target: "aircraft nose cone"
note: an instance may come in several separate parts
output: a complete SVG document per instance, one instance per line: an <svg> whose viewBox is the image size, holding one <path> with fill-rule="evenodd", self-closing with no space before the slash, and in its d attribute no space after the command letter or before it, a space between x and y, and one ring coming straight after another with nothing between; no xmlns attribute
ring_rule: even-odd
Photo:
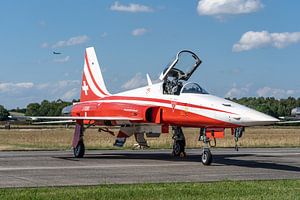
<svg viewBox="0 0 300 200"><path fill-rule="evenodd" d="M247 125L255 126L262 125L269 125L276 124L274 123L281 121L273 117L257 111L254 111L254 110L250 113L248 113L247 119L246 121Z"/></svg>
<svg viewBox="0 0 300 200"><path fill-rule="evenodd" d="M273 124L280 121L280 120L277 119L271 116L261 113L258 113L260 114L256 116L254 120L258 121L257 122L261 123L261 125L266 125Z"/></svg>

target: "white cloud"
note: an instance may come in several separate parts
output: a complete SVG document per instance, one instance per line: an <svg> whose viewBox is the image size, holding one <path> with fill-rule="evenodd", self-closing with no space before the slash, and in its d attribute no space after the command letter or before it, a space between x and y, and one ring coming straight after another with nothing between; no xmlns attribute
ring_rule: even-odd
<svg viewBox="0 0 300 200"><path fill-rule="evenodd" d="M4 83L0 83L0 95L1 103L7 108L26 107L29 103L36 102L40 102L45 99L50 100L50 101L60 99L70 101L75 98L79 98L80 89L81 81L77 80L61 80L63 81L38 83L26 82L13 83L11 82Z"/></svg>
<svg viewBox="0 0 300 200"><path fill-rule="evenodd" d="M41 83L37 85L36 84L36 88L39 90L42 90L47 88L48 86L49 88L50 83Z"/></svg>
<svg viewBox="0 0 300 200"><path fill-rule="evenodd" d="M42 20L40 21L39 21L38 25L41 27L46 27L47 24L46 21Z"/></svg>
<svg viewBox="0 0 300 200"><path fill-rule="evenodd" d="M298 93L298 91L294 90L287 90L275 88L271 88L271 87L266 86L262 88L259 88L256 92L258 96L265 97L269 97L282 98L286 98L290 96L294 95Z"/></svg>
<svg viewBox="0 0 300 200"><path fill-rule="evenodd" d="M60 81L59 81L56 83L59 88L61 88L66 87L72 85L70 86L75 85L76 85L80 83L82 83L77 80L62 80Z"/></svg>
<svg viewBox="0 0 300 200"><path fill-rule="evenodd" d="M69 61L70 60L70 56L68 56L61 58L57 58L52 61L59 63L64 63Z"/></svg>
<svg viewBox="0 0 300 200"><path fill-rule="evenodd" d="M89 37L85 35L81 35L83 36L78 36L72 37L66 40L63 40L59 41L52 45L52 48L57 48L61 47L72 46L81 44L86 43L89 39Z"/></svg>
<svg viewBox="0 0 300 200"><path fill-rule="evenodd" d="M235 83L232 88L225 94L225 97L228 97L232 98L234 97L238 98L246 96L249 96L250 91L252 84L248 84L244 87L237 87L237 86Z"/></svg>
<svg viewBox="0 0 300 200"><path fill-rule="evenodd" d="M132 35L135 36L139 36L143 35L148 32L148 30L144 28L139 28L135 29L132 31Z"/></svg>
<svg viewBox="0 0 300 200"><path fill-rule="evenodd" d="M200 0L198 3L197 10L199 15L206 15L217 16L230 15L243 14L255 12L262 8L263 8L263 4L258 0Z"/></svg>
<svg viewBox="0 0 300 200"><path fill-rule="evenodd" d="M76 98L78 98L79 90L78 88L74 88L72 89L67 91L63 94L62 99L67 100L72 100Z"/></svg>
<svg viewBox="0 0 300 200"><path fill-rule="evenodd" d="M46 99L53 100L58 99L67 100L71 100L74 98L79 98L80 86L81 82L78 80L60 80L62 81L44 83L40 83L35 86L31 94L34 94L40 98L40 100Z"/></svg>
<svg viewBox="0 0 300 200"><path fill-rule="evenodd" d="M103 38L107 36L108 35L107 32L103 32L100 36Z"/></svg>
<svg viewBox="0 0 300 200"><path fill-rule="evenodd" d="M141 73L136 73L134 77L121 86L124 89L128 89L126 90L136 88L143 86L145 86L147 84L146 77L147 76L143 77Z"/></svg>
<svg viewBox="0 0 300 200"><path fill-rule="evenodd" d="M48 48L49 46L50 45L46 42L42 43L44 44L41 44L41 48Z"/></svg>
<svg viewBox="0 0 300 200"><path fill-rule="evenodd" d="M19 92L20 90L29 89L33 87L35 85L31 82L27 82L15 83L8 82L10 83L0 83L0 93L13 92Z"/></svg>
<svg viewBox="0 0 300 200"><path fill-rule="evenodd" d="M232 49L234 52L238 52L265 47L272 46L270 47L280 48L284 48L288 46L289 45L294 44L300 42L300 32L294 32L270 33L266 31L257 32L251 31L247 31L249 32L244 33L238 43L234 44Z"/></svg>
<svg viewBox="0 0 300 200"><path fill-rule="evenodd" d="M134 13L141 12L153 12L153 9L150 7L145 5L139 4L135 4L131 3L128 5L124 5L120 4L117 0L113 5L111 5L110 9L113 11L130 12Z"/></svg>

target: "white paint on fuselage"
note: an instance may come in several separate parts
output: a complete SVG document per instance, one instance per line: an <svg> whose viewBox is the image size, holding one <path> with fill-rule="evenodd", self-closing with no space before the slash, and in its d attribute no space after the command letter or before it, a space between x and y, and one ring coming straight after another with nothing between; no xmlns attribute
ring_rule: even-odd
<svg viewBox="0 0 300 200"><path fill-rule="evenodd" d="M162 86L163 82L154 84L120 93L111 96L135 97L148 98L167 100L173 102L179 102L187 105L176 105L176 109L183 110L196 114L207 117L215 119L240 126L247 126L266 125L273 124L279 120L275 118L262 113L244 106L222 98L208 94L181 93L180 95L171 95L163 94ZM172 104L153 101L141 100L103 100L110 102L124 102L137 104L142 105L150 105L161 106L165 107L172 108ZM207 108L197 108L189 106L189 104L206 107ZM212 109L205 109L210 108Z"/></svg>

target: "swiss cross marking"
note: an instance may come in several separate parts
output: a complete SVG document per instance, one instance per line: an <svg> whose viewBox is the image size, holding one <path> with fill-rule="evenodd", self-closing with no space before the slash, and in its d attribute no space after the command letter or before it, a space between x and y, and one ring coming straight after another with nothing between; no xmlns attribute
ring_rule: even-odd
<svg viewBox="0 0 300 200"><path fill-rule="evenodd" d="M171 102L172 108L173 113L175 110L176 102L174 101Z"/></svg>
<svg viewBox="0 0 300 200"><path fill-rule="evenodd" d="M85 81L83 81L82 91L83 90L86 96L87 94L88 96L88 92L89 88Z"/></svg>

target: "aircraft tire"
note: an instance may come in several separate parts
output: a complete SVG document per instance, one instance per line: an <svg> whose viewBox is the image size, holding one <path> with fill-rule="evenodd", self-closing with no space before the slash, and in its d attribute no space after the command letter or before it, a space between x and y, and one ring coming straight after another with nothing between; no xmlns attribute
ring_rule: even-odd
<svg viewBox="0 0 300 200"><path fill-rule="evenodd" d="M74 157L77 158L82 158L84 156L85 152L85 146L83 141L82 140L78 142L77 146L73 149L74 151Z"/></svg>
<svg viewBox="0 0 300 200"><path fill-rule="evenodd" d="M180 140L176 141L174 141L172 155L175 157L184 157L182 156L181 155L185 154L184 147L185 149L184 145L184 141Z"/></svg>
<svg viewBox="0 0 300 200"><path fill-rule="evenodd" d="M203 152L203 154L201 156L201 161L203 165L210 165L212 162L212 155L209 149L205 149Z"/></svg>

